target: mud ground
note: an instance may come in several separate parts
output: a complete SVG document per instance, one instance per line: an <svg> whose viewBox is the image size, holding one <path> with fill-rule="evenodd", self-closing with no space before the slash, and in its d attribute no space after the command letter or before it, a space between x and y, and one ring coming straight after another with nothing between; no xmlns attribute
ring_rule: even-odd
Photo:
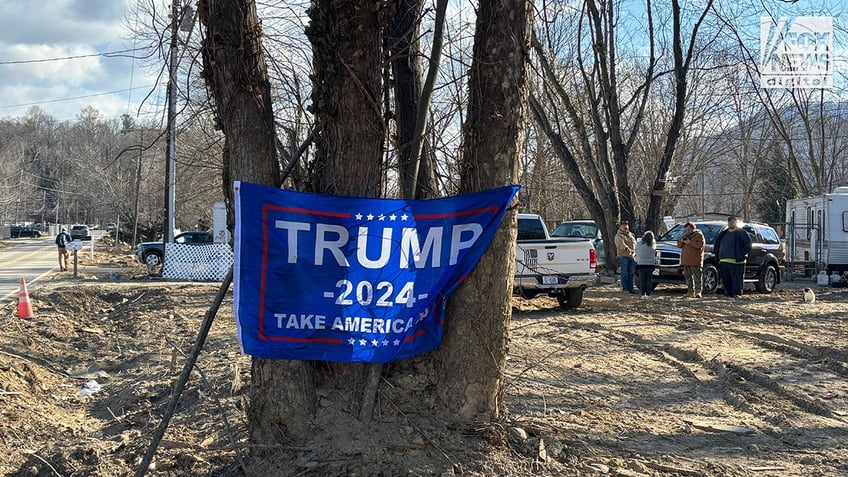
<svg viewBox="0 0 848 477"><path fill-rule="evenodd" d="M716 297L688 301L682 288L662 285L651 302L623 294L610 285L589 290L579 311L560 311L552 298L515 299L506 393L508 420L471 429L446 428L403 405L383 401L378 420L392 423L390 432L373 431L369 449L358 449L352 440L357 424L346 422L337 442L323 444L336 454L318 453L310 446L287 448L293 462L278 475L458 475L785 476L848 476L848 289L818 288L815 304L800 303L800 284L785 284L772 295L748 294L734 301ZM29 287L37 317L28 321L15 318L15 303L5 302L0 319L0 474L32 476L132 476L149 442L218 285L169 282L150 276L147 269L131 260L129 249L102 247L93 260L82 253L80 277L57 273ZM237 350L230 295L225 302L148 475L179 476L200 475L237 476L249 471L245 415L251 361ZM385 386L415 387L415 376L389 376ZM84 386L94 380L101 389L85 397Z"/></svg>

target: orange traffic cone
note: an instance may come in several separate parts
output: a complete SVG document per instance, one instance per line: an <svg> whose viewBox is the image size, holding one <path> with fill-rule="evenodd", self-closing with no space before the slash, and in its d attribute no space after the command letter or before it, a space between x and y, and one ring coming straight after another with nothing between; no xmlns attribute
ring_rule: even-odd
<svg viewBox="0 0 848 477"><path fill-rule="evenodd" d="M25 280L24 278L20 278L20 282L19 299L17 316L20 318L34 318L34 313L30 301Z"/></svg>

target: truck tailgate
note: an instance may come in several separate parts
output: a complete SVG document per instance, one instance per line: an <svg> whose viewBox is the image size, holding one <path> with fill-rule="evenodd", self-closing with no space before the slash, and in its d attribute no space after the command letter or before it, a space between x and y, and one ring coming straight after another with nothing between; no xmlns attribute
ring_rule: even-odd
<svg viewBox="0 0 848 477"><path fill-rule="evenodd" d="M583 275L592 274L596 271L590 267L590 251L593 247L590 241L578 239L568 239L564 238L540 241L518 241L516 253L516 277L527 275Z"/></svg>

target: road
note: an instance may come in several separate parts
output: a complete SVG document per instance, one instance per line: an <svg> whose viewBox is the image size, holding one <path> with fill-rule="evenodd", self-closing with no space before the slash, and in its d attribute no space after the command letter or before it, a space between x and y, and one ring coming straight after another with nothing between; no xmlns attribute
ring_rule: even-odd
<svg viewBox="0 0 848 477"><path fill-rule="evenodd" d="M19 289L19 282L21 277L25 278L28 284L34 282L46 274L58 268L57 252L52 238L26 239L5 240L6 247L0 250L0 297L5 299L17 293Z"/></svg>
<svg viewBox="0 0 848 477"><path fill-rule="evenodd" d="M53 237L43 237L39 239L24 238L20 239L12 239L4 241L6 248L0 248L0 299L5 299L16 295L19 290L19 282L21 277L26 279L27 284L33 283L48 273L58 269L58 257ZM103 231L93 231L92 236L96 239L103 235ZM71 253L69 259L71 263L69 274L73 274L73 254ZM84 241L84 250L89 248L90 242Z"/></svg>

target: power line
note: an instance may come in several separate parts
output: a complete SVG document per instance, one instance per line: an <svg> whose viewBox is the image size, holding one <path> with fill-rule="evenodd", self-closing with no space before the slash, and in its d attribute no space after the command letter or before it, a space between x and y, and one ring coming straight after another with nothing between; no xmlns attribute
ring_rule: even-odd
<svg viewBox="0 0 848 477"><path fill-rule="evenodd" d="M146 85L137 87L119 90L97 93L72 97L49 100L34 102L0 106L0 109L4 109L28 106L34 106L44 104L60 102L94 97L120 93L140 89L146 89L155 85Z"/></svg>
<svg viewBox="0 0 848 477"><path fill-rule="evenodd" d="M134 48L130 49L120 50L106 52L71 56L49 58L22 60L13 60L0 62L0 65L29 64L68 60L105 56L105 57L120 56L126 56L122 54L143 50L140 48Z"/></svg>

